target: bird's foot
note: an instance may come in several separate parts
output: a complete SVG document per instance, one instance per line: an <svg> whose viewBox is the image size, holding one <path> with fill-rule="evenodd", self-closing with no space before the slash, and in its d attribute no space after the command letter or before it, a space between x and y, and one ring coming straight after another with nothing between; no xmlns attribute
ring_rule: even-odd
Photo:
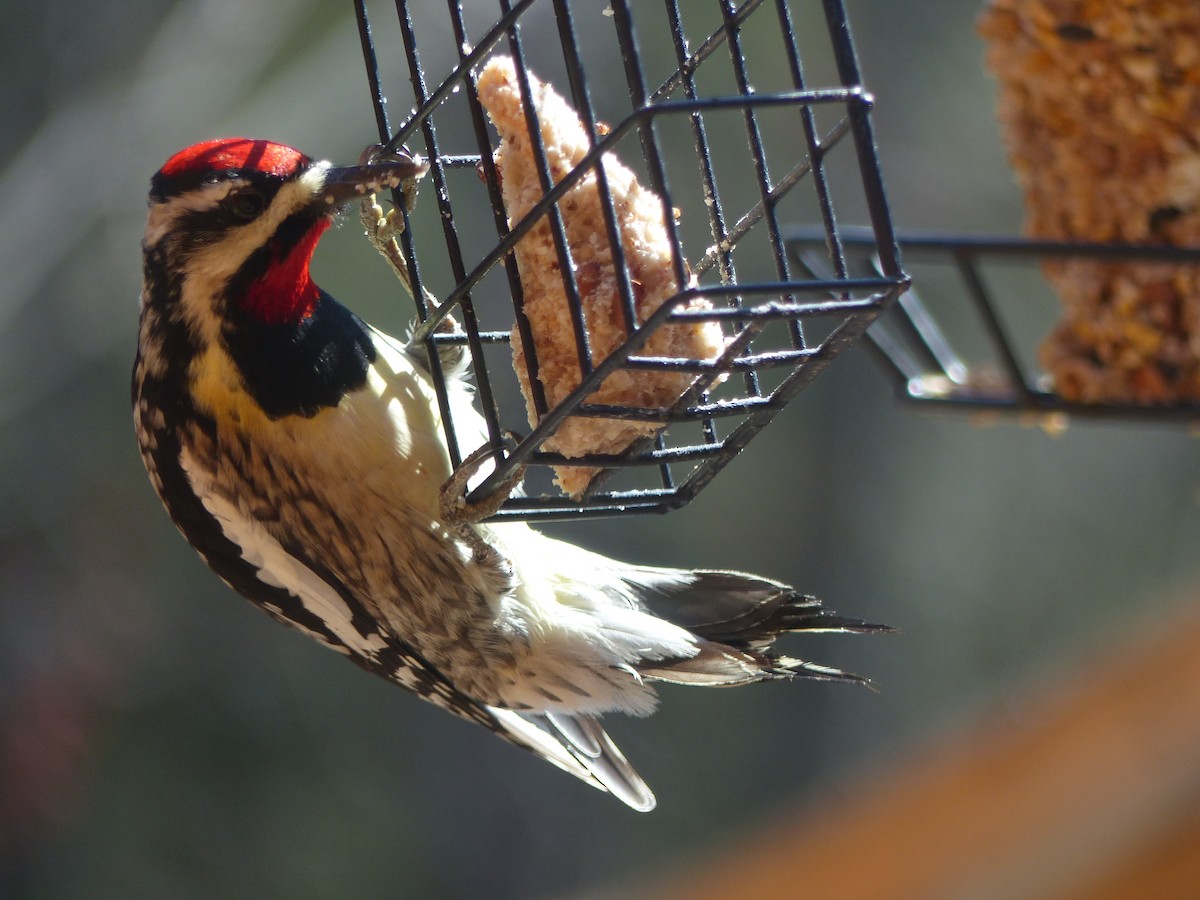
<svg viewBox="0 0 1200 900"><path fill-rule="evenodd" d="M360 218L368 238L372 245L387 262L410 295L412 295L412 281L409 269L397 239L404 231L404 217L398 217L396 208L385 211L374 193L367 193L360 203Z"/></svg>
<svg viewBox="0 0 1200 900"><path fill-rule="evenodd" d="M405 230L405 217L399 215L396 207L385 211L376 194L372 192L364 195L360 203L360 218L368 238L377 251L383 256L411 296L413 292L412 276L398 240ZM400 183L405 213L411 212L416 203L418 178L409 178ZM370 145L360 153L359 164L366 164L376 157L381 149L379 145ZM437 307L438 301L427 291L423 291L427 303Z"/></svg>
<svg viewBox="0 0 1200 900"><path fill-rule="evenodd" d="M502 450L485 445L469 455L442 486L440 493L440 512L442 520L453 527L475 524L494 515L519 486L526 472L526 466L518 465L490 495L478 501L469 501L466 496L469 479L477 472L484 463ZM504 435L504 450L510 450L517 444L516 436L507 431Z"/></svg>

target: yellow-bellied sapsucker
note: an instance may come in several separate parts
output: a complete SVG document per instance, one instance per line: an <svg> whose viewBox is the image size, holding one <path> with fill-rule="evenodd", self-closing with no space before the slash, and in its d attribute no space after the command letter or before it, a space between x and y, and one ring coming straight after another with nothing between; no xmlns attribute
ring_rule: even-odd
<svg viewBox="0 0 1200 900"><path fill-rule="evenodd" d="M642 811L654 807L653 795L597 722L605 711L648 714L656 703L651 681L715 686L797 677L857 681L858 677L775 654L768 647L785 631L875 631L881 627L833 615L813 598L766 579L724 571L688 571L628 566L542 535L522 523L487 525L450 522L438 492L451 473L436 396L422 355L370 327L312 282L310 257L336 211L354 198L420 175L425 165L400 155L339 169L275 142L223 138L175 154L152 179L144 251L144 285L132 397L141 451L153 485L184 536L223 581L279 620L435 704L485 726ZM465 384L453 384L456 425L478 417Z"/></svg>

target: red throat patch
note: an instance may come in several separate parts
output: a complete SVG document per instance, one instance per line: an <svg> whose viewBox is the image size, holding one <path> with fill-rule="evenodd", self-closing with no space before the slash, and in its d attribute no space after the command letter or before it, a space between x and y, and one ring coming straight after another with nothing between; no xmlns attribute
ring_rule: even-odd
<svg viewBox="0 0 1200 900"><path fill-rule="evenodd" d="M252 170L281 177L292 175L302 166L312 162L308 156L289 146L269 141L243 138L221 138L199 143L180 151L170 158L160 171L162 175L170 178L194 172L219 171L235 169Z"/></svg>
<svg viewBox="0 0 1200 900"><path fill-rule="evenodd" d="M332 222L327 218L323 217L315 221L303 237L292 246L287 254L281 257L274 254L264 274L249 286L242 301L242 308L264 324L293 324L301 321L312 313L319 299L320 293L309 272L312 255L322 235Z"/></svg>

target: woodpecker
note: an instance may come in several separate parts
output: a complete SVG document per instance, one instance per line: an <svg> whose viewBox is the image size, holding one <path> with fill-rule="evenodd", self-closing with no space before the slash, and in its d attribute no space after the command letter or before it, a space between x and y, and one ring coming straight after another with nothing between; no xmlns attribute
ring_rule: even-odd
<svg viewBox="0 0 1200 900"><path fill-rule="evenodd" d="M442 488L453 476L438 405L424 353L369 326L314 283L309 270L314 249L340 209L372 192L413 181L427 168L420 159L397 153L339 168L272 141L231 138L198 143L173 155L152 178L144 242L144 278L132 395L137 437L150 480L177 527L217 576L264 611L366 669L463 718L479 723L643 812L654 808L654 796L599 723L604 712L648 715L656 704L653 682L716 686L798 678L861 682L858 676L778 654L770 646L780 633L795 631L877 632L887 628L835 615L815 599L774 581L731 571L689 571L626 565L539 533L524 523L483 524L447 516ZM456 428L485 434L464 378L450 382Z"/></svg>

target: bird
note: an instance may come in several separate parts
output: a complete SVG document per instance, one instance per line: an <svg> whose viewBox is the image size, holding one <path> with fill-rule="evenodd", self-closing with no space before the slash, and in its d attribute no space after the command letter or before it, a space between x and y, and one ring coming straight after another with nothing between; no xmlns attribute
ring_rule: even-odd
<svg viewBox="0 0 1200 900"><path fill-rule="evenodd" d="M275 141L221 137L192 145L172 155L150 181L132 401L138 445L151 483L177 528L220 579L275 619L456 716L475 722L643 812L655 808L655 795L607 733L600 719L605 713L650 714L657 703L655 683L724 687L797 678L866 683L860 676L780 654L771 645L784 632L883 632L889 628L833 613L815 598L776 581L734 571L675 569L626 564L541 533L523 521L470 521L448 514L444 488L454 474L426 353L369 325L313 282L309 266L322 235L345 208L376 191L412 184L429 166L417 156L397 151L338 167ZM465 375L449 380L451 412L459 434L485 433Z"/></svg>

